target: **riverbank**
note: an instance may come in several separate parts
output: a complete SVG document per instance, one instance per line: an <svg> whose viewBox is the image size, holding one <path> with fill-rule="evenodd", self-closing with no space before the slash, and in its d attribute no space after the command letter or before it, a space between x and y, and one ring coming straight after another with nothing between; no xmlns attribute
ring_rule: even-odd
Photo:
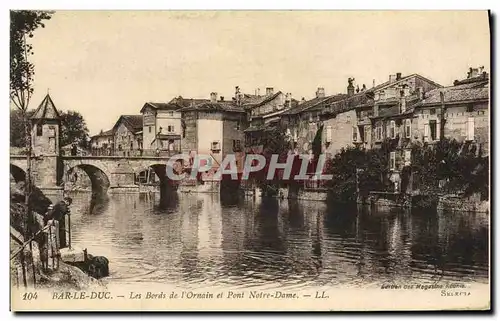
<svg viewBox="0 0 500 321"><path fill-rule="evenodd" d="M33 286L47 288L73 289L78 290L104 286L102 282L88 275L84 270L66 263L62 258L45 258L45 251L40 251L40 247L47 246L43 233L43 217L40 213L45 208L52 203L39 189L34 188L30 199L30 205L34 212L33 219L29 224L26 215L26 206L24 203L24 183L11 184L10 223L11 221L10 244L10 257L11 283L13 287ZM27 234L36 235L29 243L22 237ZM31 233L25 233L28 229Z"/></svg>

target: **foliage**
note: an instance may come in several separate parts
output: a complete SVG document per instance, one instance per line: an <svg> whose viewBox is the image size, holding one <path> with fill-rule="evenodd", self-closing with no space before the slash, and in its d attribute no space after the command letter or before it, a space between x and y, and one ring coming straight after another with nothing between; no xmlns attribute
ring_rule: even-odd
<svg viewBox="0 0 500 321"><path fill-rule="evenodd" d="M483 157L483 151L477 145L470 142L459 142L455 140L447 139L443 139L433 146L426 144L415 144L412 150L412 171L415 177L418 181L421 192L431 195L435 195L445 193L463 193L466 197L475 193L488 194L489 186L489 157Z"/></svg>
<svg viewBox="0 0 500 321"><path fill-rule="evenodd" d="M34 54L32 45L28 43L26 38L32 38L36 29L45 26L43 21L51 18L52 12L45 11L25 10L12 10L10 13L10 97L14 104L21 110L26 111L28 107L30 98L33 92L33 88L31 85L34 75L34 65L29 60L29 56Z"/></svg>
<svg viewBox="0 0 500 321"><path fill-rule="evenodd" d="M83 117L79 112L75 111L68 111L61 114L61 146L74 143L78 144L81 148L87 148L88 143L90 138L89 135L89 131L86 125L86 123Z"/></svg>
<svg viewBox="0 0 500 321"><path fill-rule="evenodd" d="M26 147L25 136L25 125L22 111L18 109L15 109L10 111L10 145L14 147ZM27 113L28 118L31 117L34 111L30 109Z"/></svg>
<svg viewBox="0 0 500 321"><path fill-rule="evenodd" d="M75 143L83 148L87 147L89 140L89 131L86 125L85 119L83 117L78 111L68 111L60 114L61 118L61 146L64 146L68 144ZM11 110L10 117L10 144L14 147L25 147L25 139L24 132L25 128L22 110ZM30 110L26 112L29 118L34 112L34 110Z"/></svg>
<svg viewBox="0 0 500 321"><path fill-rule="evenodd" d="M371 149L367 150L356 147L352 147L344 148L326 163L326 173L332 175L332 180L328 182L327 186L329 189L330 199L336 202L347 203L355 202L358 188L361 195L368 195L369 191L382 190L385 188L385 180L388 170L388 166L387 151L389 142L384 142L380 149Z"/></svg>

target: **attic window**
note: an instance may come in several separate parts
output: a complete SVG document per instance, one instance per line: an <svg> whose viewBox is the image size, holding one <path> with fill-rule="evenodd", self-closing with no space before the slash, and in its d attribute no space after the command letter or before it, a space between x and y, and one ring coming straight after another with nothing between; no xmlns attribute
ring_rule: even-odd
<svg viewBox="0 0 500 321"><path fill-rule="evenodd" d="M473 104L468 104L467 107L467 112L473 112L473 111L474 107L473 109Z"/></svg>

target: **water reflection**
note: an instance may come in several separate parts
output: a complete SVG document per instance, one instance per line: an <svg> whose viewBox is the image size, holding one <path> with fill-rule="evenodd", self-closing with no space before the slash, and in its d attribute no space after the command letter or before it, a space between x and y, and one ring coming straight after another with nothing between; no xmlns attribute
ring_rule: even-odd
<svg viewBox="0 0 500 321"><path fill-rule="evenodd" d="M236 195L227 198L214 194L181 194L160 205L159 194L117 194L105 199L93 199L87 194L75 194L72 219L74 243L88 248L91 252L109 257L111 262L110 282L180 282L192 285L229 284L234 286L277 285L290 287L312 285L370 286L388 282L410 281L461 280L488 282L488 215L457 213L423 213L404 211L375 212L365 208L328 207L320 202L277 200L248 201Z"/></svg>

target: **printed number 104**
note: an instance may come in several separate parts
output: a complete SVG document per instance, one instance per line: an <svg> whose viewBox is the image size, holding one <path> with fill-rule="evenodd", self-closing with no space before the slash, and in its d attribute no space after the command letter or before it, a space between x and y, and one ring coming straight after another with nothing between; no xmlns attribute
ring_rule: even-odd
<svg viewBox="0 0 500 321"><path fill-rule="evenodd" d="M23 300L30 300L37 299L38 295L37 297L37 292L28 292L23 294Z"/></svg>

